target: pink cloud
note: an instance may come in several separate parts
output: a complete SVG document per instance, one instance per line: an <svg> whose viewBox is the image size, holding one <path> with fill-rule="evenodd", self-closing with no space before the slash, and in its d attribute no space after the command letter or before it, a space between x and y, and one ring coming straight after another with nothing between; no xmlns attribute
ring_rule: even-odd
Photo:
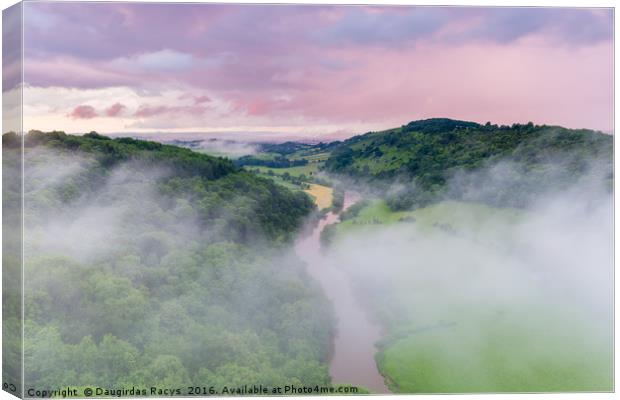
<svg viewBox="0 0 620 400"><path fill-rule="evenodd" d="M177 98L180 100L192 99L194 101L194 105L198 105L204 103L211 102L212 100L209 96L205 95L202 95L198 96L191 93L185 93L181 95Z"/></svg>
<svg viewBox="0 0 620 400"><path fill-rule="evenodd" d="M245 102L240 102L238 106L240 110L243 110L249 114L254 116L261 115L266 115L273 111L274 109L273 105L268 101L264 99L255 99L257 100L252 100Z"/></svg>
<svg viewBox="0 0 620 400"><path fill-rule="evenodd" d="M261 116L271 116L286 115L290 112L296 112L289 107L290 102L286 100L266 94L267 95L251 95L240 93L236 93L231 97L229 97L235 111L254 117Z"/></svg>
<svg viewBox="0 0 620 400"><path fill-rule="evenodd" d="M202 96L198 96L194 98L194 104L196 105L201 104L206 102L210 102L211 100L208 96L204 95Z"/></svg>
<svg viewBox="0 0 620 400"><path fill-rule="evenodd" d="M207 109L206 107L196 105L190 106L174 106L172 107L163 105L159 106L141 105L138 109L134 114L135 117L142 118L147 118L154 117L166 114L169 115L177 115L186 114L201 115L205 113Z"/></svg>
<svg viewBox="0 0 620 400"><path fill-rule="evenodd" d="M608 42L576 49L552 45L539 38L532 38L514 45L480 44L447 46L439 44L420 44L415 51L376 48L371 50L355 47L338 50L338 54L326 54L354 67L343 69L309 68L297 88L259 88L225 93L225 98L249 116L265 116L276 122L302 116L315 121L327 120L345 127L352 121L391 127L417 119L433 117L446 117L503 124L532 121L541 124L556 124L574 128L588 128L608 130L613 126L613 44ZM290 94L286 101L278 100L278 93Z"/></svg>
<svg viewBox="0 0 620 400"><path fill-rule="evenodd" d="M82 105L75 107L72 112L68 114L68 116L74 119L91 119L97 117L98 115L94 108L92 106L88 105Z"/></svg>
<svg viewBox="0 0 620 400"><path fill-rule="evenodd" d="M166 113L170 110L168 106L157 106L141 105L138 110L134 114L134 116L142 118L146 118Z"/></svg>
<svg viewBox="0 0 620 400"><path fill-rule="evenodd" d="M205 127L210 123L230 126L308 124L319 123L336 125L345 130L355 124L389 127L428 117L448 117L494 123L532 122L608 130L613 129L613 10L471 8L249 6L89 5L33 3L27 7L37 7L59 20L54 29L43 29L34 19L25 50L25 81L33 86L78 88L129 87L139 95L143 91L187 90L176 105L162 99L145 98L139 101L165 105L145 104L125 115L137 119L149 118L148 123L174 124L181 126L198 120L187 115L203 116L224 102L233 106L223 112L200 121ZM114 60L142 60L148 63L163 62L159 56L188 55L197 62L188 68L137 68ZM97 112L73 112L72 118L92 118ZM124 111L110 107L100 114L114 117ZM91 29L64 21L88 19ZM181 23L171 25L164 22L172 15Z"/></svg>
<svg viewBox="0 0 620 400"><path fill-rule="evenodd" d="M122 111L126 108L126 106L120 103L116 103L111 106L105 110L105 114L109 117L115 117L120 115Z"/></svg>
<svg viewBox="0 0 620 400"><path fill-rule="evenodd" d="M141 77L125 72L119 72L108 69L100 63L94 63L90 61L77 58L64 57L60 58L49 58L44 60L28 59L24 61L24 79L30 85L43 87L58 86L77 88L94 88L124 86L129 86L134 83Z"/></svg>

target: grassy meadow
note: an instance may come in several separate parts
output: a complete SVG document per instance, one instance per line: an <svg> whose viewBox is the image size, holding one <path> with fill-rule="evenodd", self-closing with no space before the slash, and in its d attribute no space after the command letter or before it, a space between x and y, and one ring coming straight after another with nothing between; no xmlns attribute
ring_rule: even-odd
<svg viewBox="0 0 620 400"><path fill-rule="evenodd" d="M328 208L332 206L333 198L333 188L321 185L315 184L310 184L310 188L303 191L310 195L314 199L315 203L320 210Z"/></svg>
<svg viewBox="0 0 620 400"><path fill-rule="evenodd" d="M604 391L613 389L612 368L612 342L603 323L595 328L590 325L586 309L574 308L548 299L544 290L534 289L522 301L510 302L479 301L462 303L456 300L460 294L445 293L444 275L454 277L453 289L465 292L477 290L468 284L481 268L487 268L492 272L480 275L488 279L497 273L498 281L474 282L487 290L489 286L497 285L497 291L513 291L511 280L502 274L515 271L501 263L514 250L511 236L516 225L530 215L525 211L508 208L497 208L477 203L446 201L412 211L391 211L384 200L371 200L358 210L354 210L328 234L330 249L358 235L371 235L390 229L399 229L401 244L407 242L423 253L415 260L399 260L400 268L383 267L389 277L389 291L377 289L385 283L364 277L357 284L370 310L383 323L386 334L379 344L375 359L392 392L404 393L546 392L563 391ZM497 266L484 265L464 249L465 261L458 261L459 267L449 264L450 255L429 252L422 243L432 237L445 238L446 250L455 248L450 242L467 239L472 245L471 253L475 254L482 248L497 256ZM365 273L361 263L348 267L360 276ZM382 246L379 234L375 243L378 248ZM519 287L521 280L519 276L513 286Z"/></svg>
<svg viewBox="0 0 620 400"><path fill-rule="evenodd" d="M544 304L532 304L522 309L493 309L464 312L448 316L441 314L446 321L439 322L435 321L427 328L422 324L405 324L394 336L388 336L376 358L381 372L387 379L392 391L403 393L539 392L594 391L605 391L613 389L612 369L613 365L611 339L603 334L596 341L585 342L583 338L591 335L569 313L559 318L555 310L545 309Z"/></svg>
<svg viewBox="0 0 620 400"><path fill-rule="evenodd" d="M307 151L300 151L288 157L289 160L309 159L309 161L306 165L276 168L259 165L247 165L244 168L285 187L292 190L302 191L308 194L313 200L319 209L321 210L331 207L333 202L333 188L324 184L312 183L314 179L318 175L324 159L330 154L328 153L310 154L306 156ZM269 157L271 153L261 153L259 157ZM323 179L321 183L327 180Z"/></svg>
<svg viewBox="0 0 620 400"><path fill-rule="evenodd" d="M318 174L320 164L316 163L309 163L302 166L297 166L285 168L276 168L261 166L247 166L246 168L250 170L258 170L262 174L268 174L270 170L274 174L281 175L287 172L292 176L297 177L304 175L307 177Z"/></svg>
<svg viewBox="0 0 620 400"><path fill-rule="evenodd" d="M434 231L442 231L457 232L462 229L473 230L481 230L487 227L485 222L492 218L500 218L508 222L517 222L524 211L508 208L495 208L483 204L454 201L446 201L434 204L430 206L410 211L392 211L384 199L375 199L369 201L357 211L345 215L342 222L334 226L331 240L336 240L350 233L364 231L370 232L381 226L388 226L396 224L415 224L416 229L422 232L430 233Z"/></svg>

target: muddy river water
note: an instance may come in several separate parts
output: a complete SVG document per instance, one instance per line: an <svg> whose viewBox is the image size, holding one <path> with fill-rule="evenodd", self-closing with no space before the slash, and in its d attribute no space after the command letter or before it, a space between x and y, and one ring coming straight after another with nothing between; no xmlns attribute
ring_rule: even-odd
<svg viewBox="0 0 620 400"><path fill-rule="evenodd" d="M333 303L337 320L332 352L329 362L330 375L334 384L350 384L354 386L363 386L375 393L389 393L382 376L379 372L374 357L377 350L375 344L381 337L380 327L369 319L368 313L362 306L354 294L350 281L345 273L334 265L322 254L320 246L320 233L326 226L338 222L339 215L330 212L320 220L309 235L301 237L296 244L296 251L298 255L307 265L308 273L319 282L329 300ZM343 209L348 208L360 199L356 193L346 192Z"/></svg>

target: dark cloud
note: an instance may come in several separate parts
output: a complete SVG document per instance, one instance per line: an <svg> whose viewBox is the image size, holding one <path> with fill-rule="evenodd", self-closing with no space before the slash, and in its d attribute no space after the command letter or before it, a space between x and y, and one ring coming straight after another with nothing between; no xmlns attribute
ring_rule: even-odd
<svg viewBox="0 0 620 400"><path fill-rule="evenodd" d="M382 8L371 8L351 7L346 9L342 18L328 29L317 34L317 39L324 45L330 45L330 43L352 43L362 45L399 45L420 39L428 38L453 19L453 13L444 8L417 7L407 8L402 7Z"/></svg>
<svg viewBox="0 0 620 400"><path fill-rule="evenodd" d="M556 41L571 45L580 45L613 39L613 14L611 10L575 8L538 8L534 7L528 8L497 8L484 11L484 22L464 34L460 39L467 40L476 39L504 43L508 43L528 35L540 33L549 34Z"/></svg>

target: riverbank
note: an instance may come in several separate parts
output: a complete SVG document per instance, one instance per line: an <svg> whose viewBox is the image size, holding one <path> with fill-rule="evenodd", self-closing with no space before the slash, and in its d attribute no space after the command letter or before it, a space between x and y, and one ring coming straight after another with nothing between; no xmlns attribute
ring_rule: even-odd
<svg viewBox="0 0 620 400"><path fill-rule="evenodd" d="M381 328L370 319L367 311L357 299L347 275L322 254L320 243L320 234L324 228L339 221L339 215L329 211L318 223L311 234L300 238L297 242L295 247L297 255L306 263L308 273L317 280L328 298L333 305L337 320L335 334L333 339L332 352L329 362L329 371L333 384L348 384L367 388L374 393L390 393L383 376L379 372L375 358L377 351L376 343L381 339ZM343 210L345 210L360 199L356 193L346 192L344 201Z"/></svg>

